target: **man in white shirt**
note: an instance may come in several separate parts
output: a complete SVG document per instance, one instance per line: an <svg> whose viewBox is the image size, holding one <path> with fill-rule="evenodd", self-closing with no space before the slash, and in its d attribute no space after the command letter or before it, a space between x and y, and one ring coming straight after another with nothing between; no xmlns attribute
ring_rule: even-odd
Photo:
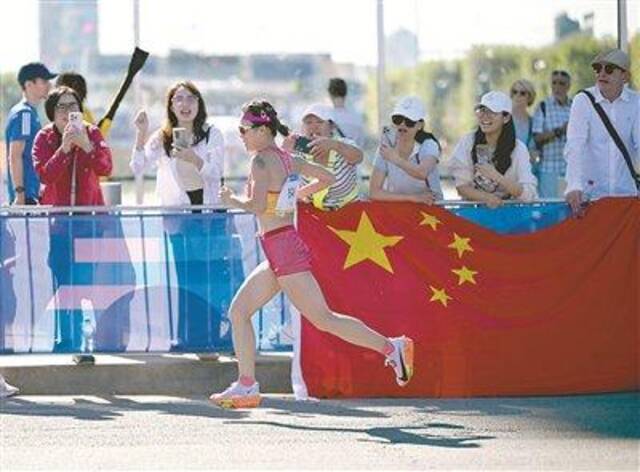
<svg viewBox="0 0 640 472"><path fill-rule="evenodd" d="M567 186L565 197L575 216L582 216L584 204L590 200L608 196L636 196L638 192L634 180L622 154L609 133L586 93L578 93L573 100L567 132L567 142L564 154L567 161ZM633 163L637 168L640 151L640 96L625 86L630 77L630 63L629 56L618 48L599 53L591 64L596 78L596 85L587 89L605 112L627 149Z"/></svg>
<svg viewBox="0 0 640 472"><path fill-rule="evenodd" d="M348 92L346 82L340 78L331 78L328 87L328 92L333 105L332 117L337 129L343 136L355 142L358 147L362 147L364 143L364 135L363 120L358 114L351 110L346 108L346 97Z"/></svg>

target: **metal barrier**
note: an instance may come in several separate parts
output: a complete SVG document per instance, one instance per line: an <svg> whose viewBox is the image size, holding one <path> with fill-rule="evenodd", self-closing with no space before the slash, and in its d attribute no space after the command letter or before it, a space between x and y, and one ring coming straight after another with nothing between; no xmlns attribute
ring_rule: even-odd
<svg viewBox="0 0 640 472"><path fill-rule="evenodd" d="M232 297L247 275L264 258L256 238L257 224L252 215L216 207L42 207L1 207L0 213L0 353L99 352L159 352L176 351L203 352L232 350L231 332L227 312ZM445 206L455 213L500 233L520 233L533 232L561 221L569 215L566 205L558 200L528 204L509 204L495 210L470 202L446 202ZM260 350L290 350L292 341L284 332L290 317L289 306L283 295L278 295L253 319Z"/></svg>

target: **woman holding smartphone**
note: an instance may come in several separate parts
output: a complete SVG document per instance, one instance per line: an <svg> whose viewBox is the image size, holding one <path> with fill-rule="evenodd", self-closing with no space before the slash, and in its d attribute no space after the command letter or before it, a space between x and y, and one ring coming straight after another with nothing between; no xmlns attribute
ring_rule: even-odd
<svg viewBox="0 0 640 472"><path fill-rule="evenodd" d="M207 124L207 112L203 97L195 85L187 81L175 83L168 91L166 98L166 118L164 126L149 136L149 121L145 111L140 111L135 118L136 140L130 164L135 175L142 175L147 169L157 168L156 193L163 206L213 204L218 203L218 193L223 172L224 156L224 142L221 132L212 125Z"/></svg>
<svg viewBox="0 0 640 472"><path fill-rule="evenodd" d="M255 214L259 224L259 238L267 260L262 263L249 275L234 297L229 310L233 328L233 341L239 367L239 379L223 392L211 395L210 400L221 407L239 408L258 407L261 399L258 384L255 379L255 335L251 320L252 316L275 295L282 290L296 307L316 328L333 334L348 342L379 352L386 357L387 364L393 366L398 384L402 386L409 382L413 372L413 342L407 337L387 338L369 328L359 319L334 312L329 308L318 283L311 272L311 254L293 224L297 198L303 198L331 185L336 180L331 173L319 165L294 156L274 143L277 133L287 136L290 131L280 121L272 105L265 101L254 101L244 106L240 126L240 133L244 144L251 156L251 167L246 194L240 197L224 186L219 194L223 204ZM311 180L301 186L301 174Z"/></svg>
<svg viewBox="0 0 640 472"><path fill-rule="evenodd" d="M443 198L437 166L440 155L440 145L434 136L424 130L426 115L425 109L419 98L410 96L400 99L390 116L393 126L384 128L380 146L377 152L370 181L370 196L371 200L392 201L409 201L430 204Z"/></svg>
<svg viewBox="0 0 640 472"><path fill-rule="evenodd" d="M52 123L44 127L36 136L32 152L35 168L44 187L40 203L57 206L103 206L104 201L99 182L99 177L110 175L112 168L112 155L98 127L82 121L82 104L76 92L71 88L63 86L52 89L45 102L46 115ZM74 217L51 217L49 230L50 244L49 261L54 283L54 294L61 287L78 284L73 274L74 241L79 238L95 238L101 236L101 220ZM79 352L82 345L82 329L83 315L80 311L59 307L56 299L54 352ZM92 362L92 357L75 357L76 362ZM101 325L98 329L103 332Z"/></svg>
<svg viewBox="0 0 640 472"><path fill-rule="evenodd" d="M99 182L99 177L110 175L112 168L111 152L97 126L82 122L82 104L76 92L71 88L63 86L54 89L50 92L45 102L46 115L52 123L42 129L35 138L33 152L34 166L44 186L41 203L59 206L90 205L88 206L105 205Z"/></svg>
<svg viewBox="0 0 640 472"><path fill-rule="evenodd" d="M140 111L135 118L136 140L131 159L130 165L135 175L140 175L150 169L156 169L156 194L162 206L210 205L219 203L218 194L223 173L224 143L222 134L216 127L207 123L207 112L202 94L192 82L182 81L170 86L165 101L166 118L162 127L149 135L149 121L145 111ZM178 302L176 329L171 332L171 342L169 349L176 352L209 350L219 341L221 313L210 301L224 297L224 303L228 303L235 288L234 281L220 274L228 273L230 263L227 259L200 256L204 247L210 247L211 237L234 232L232 220L222 215L212 215L186 218L182 215L168 214L163 217L164 229L171 246L177 280Z"/></svg>
<svg viewBox="0 0 640 472"><path fill-rule="evenodd" d="M475 108L478 125L476 131L466 135L458 142L451 158L451 170L458 193L463 199L486 203L491 209L501 206L506 199L513 199L528 202L537 198L537 181L531 170L530 157L526 144L517 139L512 112L512 100L504 93L497 91L491 91L482 96L480 102Z"/></svg>

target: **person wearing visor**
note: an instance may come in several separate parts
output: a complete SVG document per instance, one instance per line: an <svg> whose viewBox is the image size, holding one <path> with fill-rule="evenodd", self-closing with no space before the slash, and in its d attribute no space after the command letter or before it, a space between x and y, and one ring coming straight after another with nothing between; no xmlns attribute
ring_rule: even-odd
<svg viewBox="0 0 640 472"><path fill-rule="evenodd" d="M281 123L276 111L270 103L262 100L254 100L244 106L239 129L244 144L251 157L250 172L245 195L236 195L228 187L221 187L220 194L221 202L229 207L240 209L255 214L259 227L259 239L266 258L247 278L234 297L229 310L232 326L233 343L238 362L239 378L224 391L210 396L210 402L225 408L246 408L259 406L261 400L259 386L255 379L255 335L251 317L279 292L283 291L302 315L319 330L330 333L350 343L378 352L387 359L385 364L392 366L398 385L405 386L413 375L413 341L406 337L388 338L375 331L356 318L335 312L329 307L320 287L312 272L312 254L294 226L297 198L315 193L335 180L331 173L321 166L294 155L275 144L277 133L288 137L289 129ZM309 183L302 183L300 175L310 177Z"/></svg>
<svg viewBox="0 0 640 472"><path fill-rule="evenodd" d="M433 135L425 131L426 110L418 97L407 96L401 99L394 108L390 116L392 123L391 127L384 126L379 148L374 161L374 168L371 176L369 193L371 200L390 201L407 201L430 204L443 198L437 166L441 152L439 143Z"/></svg>
<svg viewBox="0 0 640 472"><path fill-rule="evenodd" d="M357 165L362 162L363 153L352 140L337 135L331 107L321 104L313 104L303 112L302 121L302 136L291 134L284 139L283 147L290 152L299 152L308 160L321 165L331 172L335 178L335 182L328 187L311 195L310 199L316 208L327 210L336 210L357 199L358 195L358 184Z"/></svg>
<svg viewBox="0 0 640 472"><path fill-rule="evenodd" d="M560 185L566 171L566 163L563 154L566 143L566 133L572 101L568 94L571 86L571 75L565 70L554 70L551 74L551 95L539 103L534 114L532 130L536 146L539 152L539 162L536 169L536 175L539 181L539 193L541 198L557 198L561 196L561 189Z"/></svg>
<svg viewBox="0 0 640 472"><path fill-rule="evenodd" d="M567 143L564 154L567 162L566 188L565 197L571 208L574 216L582 216L587 201L607 196L638 196L640 185L636 180L640 151L640 113L639 94L629 89L626 85L630 78L630 60L626 53L618 49L611 49L597 55L591 63L596 84L576 94L571 108L567 136ZM609 129L596 107L600 108L609 125ZM617 144L613 137L615 132L620 139Z"/></svg>
<svg viewBox="0 0 640 472"><path fill-rule="evenodd" d="M56 77L56 74L50 72L43 63L29 63L20 68L17 78L21 88L23 96L22 100L11 109L6 121L7 125L5 131L6 150L8 163L7 186L9 202L18 205L35 205L39 202L40 194L40 181L35 171L32 159L32 149L35 136L41 128L41 124L36 107L46 99L51 87L50 80Z"/></svg>
<svg viewBox="0 0 640 472"><path fill-rule="evenodd" d="M526 145L515 138L515 129L512 118L512 100L505 94L498 91L491 91L482 96L481 101L475 108L478 125L476 131L463 136L456 146L451 159L451 171L454 178L457 191L464 200L483 202L492 209L501 206L505 200L512 199L529 202L537 198L537 181L531 170L530 157Z"/></svg>

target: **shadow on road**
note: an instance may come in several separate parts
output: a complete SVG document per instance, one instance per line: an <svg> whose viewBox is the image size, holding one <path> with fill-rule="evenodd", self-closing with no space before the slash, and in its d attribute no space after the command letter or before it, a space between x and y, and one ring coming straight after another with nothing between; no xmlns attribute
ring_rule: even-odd
<svg viewBox="0 0 640 472"><path fill-rule="evenodd" d="M250 414L245 410L232 410L219 408L210 404L205 400L181 399L172 398L172 401L134 401L128 398L109 396L103 396L97 401L93 401L83 398L74 398L72 403L65 404L56 402L47 403L24 400L19 397L0 402L0 414L5 415L34 416L69 417L80 420L95 421L102 421L113 420L123 416L124 412L141 411L154 411L168 415L202 417L220 419L242 419Z"/></svg>
<svg viewBox="0 0 640 472"><path fill-rule="evenodd" d="M465 426L441 423L431 423L424 426L390 427L357 428L333 427L323 427L296 425L270 421L240 421L232 420L224 423L233 424L249 424L283 428L293 430L308 432L327 432L351 434L364 434L370 437L363 441L399 445L416 445L449 448L477 448L482 446L477 441L492 439L496 436L470 434L466 433Z"/></svg>

